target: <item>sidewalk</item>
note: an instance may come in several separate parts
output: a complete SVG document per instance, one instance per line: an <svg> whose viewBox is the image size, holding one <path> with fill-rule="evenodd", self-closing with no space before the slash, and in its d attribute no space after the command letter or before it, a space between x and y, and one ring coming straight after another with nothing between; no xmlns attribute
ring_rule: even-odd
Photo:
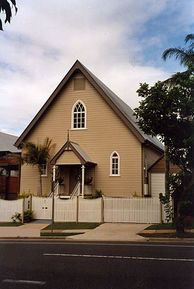
<svg viewBox="0 0 194 289"><path fill-rule="evenodd" d="M194 238L168 238L161 234L170 233L169 230L160 230L161 236L157 237L159 230L149 230L144 231L144 229L148 227L148 224L112 223L104 223L94 229L88 230L54 230L53 233L80 233L80 234L68 236L61 236L60 239L71 241L95 241L130 242L142 242L146 241L167 242L190 242L194 243ZM26 238L31 239L35 238L44 239L57 239L59 236L44 237L40 237L40 231L48 225L48 221L38 220L37 221L25 224L20 226L14 227L0 227L0 239L4 239ZM143 233L143 231L148 234L144 237L137 234Z"/></svg>
<svg viewBox="0 0 194 289"><path fill-rule="evenodd" d="M33 223L28 223L20 226L14 227L0 227L0 238L35 238L40 237L40 230L47 226L49 224L47 223L41 223L41 224L31 222Z"/></svg>
<svg viewBox="0 0 194 289"><path fill-rule="evenodd" d="M148 226L145 224L131 224L109 223L105 223L92 230L79 230L82 234L65 237L63 238L67 240L90 241L142 241L146 238L136 235L141 231ZM0 238L40 238L40 233L41 229L45 228L48 224L47 222L44 223L32 222L31 223L25 224L21 226L15 227L0 227ZM74 233L78 232L78 230L68 230L68 233ZM55 233L60 231L58 230L53 232ZM59 232L64 232L63 230Z"/></svg>

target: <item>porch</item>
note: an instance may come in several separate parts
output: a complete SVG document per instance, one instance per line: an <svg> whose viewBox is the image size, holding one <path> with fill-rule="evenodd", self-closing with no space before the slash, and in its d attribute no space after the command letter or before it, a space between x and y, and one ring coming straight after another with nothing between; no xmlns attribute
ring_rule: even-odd
<svg viewBox="0 0 194 289"><path fill-rule="evenodd" d="M95 169L96 163L92 162L90 158L78 144L73 142L67 141L65 144L58 152L51 161L51 165L53 166L53 188L54 194L59 196L62 198L73 198L71 197L82 195L83 198L86 195L93 195L95 188Z"/></svg>

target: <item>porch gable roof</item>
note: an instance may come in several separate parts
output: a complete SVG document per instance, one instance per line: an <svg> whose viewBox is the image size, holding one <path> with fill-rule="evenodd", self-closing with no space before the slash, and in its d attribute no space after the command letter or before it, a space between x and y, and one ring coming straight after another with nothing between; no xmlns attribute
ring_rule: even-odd
<svg viewBox="0 0 194 289"><path fill-rule="evenodd" d="M96 165L82 148L76 143L68 140L61 148L51 160L51 162L50 160L51 165L55 165L57 161L65 152L69 151L73 151L73 152L78 159L80 160L80 164L95 165ZM65 166L65 163L64 164Z"/></svg>

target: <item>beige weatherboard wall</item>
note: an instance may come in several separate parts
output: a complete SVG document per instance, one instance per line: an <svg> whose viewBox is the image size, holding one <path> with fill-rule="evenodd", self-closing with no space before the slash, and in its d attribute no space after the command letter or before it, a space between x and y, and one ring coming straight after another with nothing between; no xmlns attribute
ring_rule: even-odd
<svg viewBox="0 0 194 289"><path fill-rule="evenodd" d="M62 147L69 140L79 145L82 150L87 154L95 165L93 182L95 189L100 190L107 196L122 197L130 197L134 195L143 196L144 168L144 142L143 137L138 137L139 132L132 128L127 123L124 113L120 112L113 102L115 100L102 95L99 91L98 86L102 89L102 94L110 93L103 87L102 83L98 83L91 73L88 77L88 71L80 62L76 62L69 72L70 75L66 78L63 85L59 86L38 114L20 137L16 143L18 147L22 141L30 141L36 143L42 143L46 136L53 140L55 147L50 158L53 158ZM21 169L21 184L20 189L21 193L28 192L36 194L37 190L38 174L38 170L34 167L23 165ZM78 101L84 105L85 109L86 124L85 128L75 129L72 127L73 117L72 109ZM80 165L81 169L81 163L79 157L71 150L60 155L56 162L56 165ZM52 170L52 165L48 164L47 176L43 176L43 194L47 195L51 193ZM110 160L112 152L116 152L119 156L120 164L120 174L116 176L111 175ZM162 149L156 145L150 144L149 153L146 157L155 159L157 154L161 157ZM77 79L82 80L76 83Z"/></svg>

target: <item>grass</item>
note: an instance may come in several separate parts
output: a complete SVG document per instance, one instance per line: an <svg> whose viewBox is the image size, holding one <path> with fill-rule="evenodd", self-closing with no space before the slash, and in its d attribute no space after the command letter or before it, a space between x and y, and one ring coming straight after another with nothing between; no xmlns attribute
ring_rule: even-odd
<svg viewBox="0 0 194 289"><path fill-rule="evenodd" d="M40 234L41 237L63 237L71 236L81 234L83 233L70 233L56 232L50 233L52 232L45 232L42 230Z"/></svg>
<svg viewBox="0 0 194 289"><path fill-rule="evenodd" d="M82 234L82 232L62 232L65 230L80 230L93 229L99 226L101 224L99 223L88 223L84 222L80 223L72 222L56 222L53 224L53 228L51 224L42 229L40 235L42 237L64 237L71 236L75 235ZM57 231L51 232L52 228L54 230L61 230L61 232L55 232ZM50 229L50 233L49 231Z"/></svg>
<svg viewBox="0 0 194 289"><path fill-rule="evenodd" d="M161 224L154 224L149 226L144 230L162 230L171 229L175 229L175 225L172 223L163 223Z"/></svg>
<svg viewBox="0 0 194 289"><path fill-rule="evenodd" d="M101 224L99 223L89 223L81 222L83 223L69 222L55 222L53 225L53 230L69 230L84 229L82 230L89 229L93 229L99 226ZM50 224L51 225L46 226L42 231L46 230L50 230L52 229L52 225Z"/></svg>
<svg viewBox="0 0 194 289"><path fill-rule="evenodd" d="M171 223L154 224L147 227L143 232L138 235L140 235L144 237L165 238L194 238L194 233L192 232L187 231L187 229L194 229L194 222L192 221L185 227L185 231L184 233L180 233L176 232L176 229L175 224ZM153 233L151 232L145 232L149 230L150 231L154 230L153 231ZM162 232L162 230L164 230L167 232ZM172 230L174 231L171 231Z"/></svg>
<svg viewBox="0 0 194 289"><path fill-rule="evenodd" d="M175 224L171 223L163 223L161 224L154 224L149 226L144 230L169 230L167 229L171 230L174 229L175 231L176 227L175 229ZM190 223L185 226L185 229L194 229L194 221Z"/></svg>
<svg viewBox="0 0 194 289"><path fill-rule="evenodd" d="M11 222L0 222L0 227L14 227L24 225L22 223L16 222L17 223Z"/></svg>

